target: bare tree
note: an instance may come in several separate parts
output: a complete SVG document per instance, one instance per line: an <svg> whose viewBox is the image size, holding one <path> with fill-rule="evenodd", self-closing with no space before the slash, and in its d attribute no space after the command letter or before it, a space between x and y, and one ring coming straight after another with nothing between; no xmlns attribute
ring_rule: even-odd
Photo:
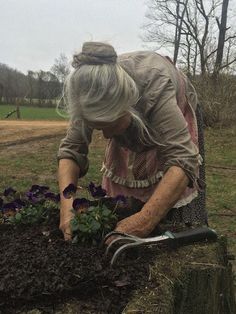
<svg viewBox="0 0 236 314"><path fill-rule="evenodd" d="M174 64L176 64L180 47L181 41L181 36L183 32L183 21L185 16L188 0L186 0L183 2L182 2L178 0L176 2L176 23L175 30L174 49L174 53L173 60ZM183 8L181 10L181 7L183 4Z"/></svg>
<svg viewBox="0 0 236 314"><path fill-rule="evenodd" d="M229 0L223 0L221 18L221 23L217 17L216 19L219 29L219 35L217 52L215 66L215 72L217 73L219 70L222 64L224 47L225 43L225 39L227 28L227 20L228 6Z"/></svg>
<svg viewBox="0 0 236 314"><path fill-rule="evenodd" d="M181 64L185 64L187 71L195 75L198 63L200 72L203 76L207 72L213 72L214 68L220 70L234 63L236 58L232 57L227 60L223 54L225 45L227 44L228 56L232 54L232 50L236 48L232 46L232 41L236 36L236 32L232 32L230 35L227 33L230 28L226 26L227 20L227 10L229 0L199 0L149 0L148 6L149 10L146 15L148 21L144 26L144 34L142 37L145 42L155 43L155 50L163 47L172 48L174 63L178 60ZM221 22L217 16L221 10Z"/></svg>
<svg viewBox="0 0 236 314"><path fill-rule="evenodd" d="M37 72L34 72L35 81L36 85L35 86L35 91L37 92L33 93L38 100L40 105L43 105L51 99L55 99L60 94L61 90L61 84L56 76L52 72L48 71L43 71L41 70Z"/></svg>
<svg viewBox="0 0 236 314"><path fill-rule="evenodd" d="M143 42L149 42L154 43L155 49L159 49L163 47L168 48L174 48L173 58L173 62L176 63L178 57L181 39L182 31L182 24L186 9L186 3L188 3L188 0L151 0L148 4L149 11L147 12L146 17L148 21L143 27L146 33L142 36Z"/></svg>
<svg viewBox="0 0 236 314"><path fill-rule="evenodd" d="M218 45L216 58L214 70L214 77L218 77L219 71L227 67L235 62L236 62L236 56L235 52L233 57L229 57L231 56L231 51L236 38L236 33L232 33L230 34L226 37L227 33L230 29L232 27L227 27L228 11L229 0L223 0L221 15L221 20L220 22L218 17L216 17L217 24L219 28L219 32ZM225 47L227 49L226 56L224 64L223 63L223 59L224 51Z"/></svg>
<svg viewBox="0 0 236 314"><path fill-rule="evenodd" d="M28 73L28 80L29 90L26 96L27 97L29 98L30 104L31 106L32 104L32 103L34 92L34 86L35 78L35 74L34 72L29 70Z"/></svg>
<svg viewBox="0 0 236 314"><path fill-rule="evenodd" d="M69 63L67 58L65 54L61 53L59 57L55 59L55 62L51 69L51 72L58 78L59 82L64 83L66 77L69 73Z"/></svg>

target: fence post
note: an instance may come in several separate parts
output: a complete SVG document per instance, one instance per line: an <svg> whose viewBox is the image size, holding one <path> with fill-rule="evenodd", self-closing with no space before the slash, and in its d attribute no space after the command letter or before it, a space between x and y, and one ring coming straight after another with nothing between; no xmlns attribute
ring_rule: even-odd
<svg viewBox="0 0 236 314"><path fill-rule="evenodd" d="M16 111L17 119L21 119L20 108L20 101L17 97L16 102Z"/></svg>

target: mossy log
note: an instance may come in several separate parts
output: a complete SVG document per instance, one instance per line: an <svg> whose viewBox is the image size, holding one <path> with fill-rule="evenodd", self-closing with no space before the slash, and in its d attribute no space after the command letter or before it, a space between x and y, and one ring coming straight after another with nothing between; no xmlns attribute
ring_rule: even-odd
<svg viewBox="0 0 236 314"><path fill-rule="evenodd" d="M179 248L178 250L162 254L155 262L150 271L150 281L147 285L145 290L136 291L129 303L124 310L122 314L141 313L182 314L232 314L236 312L233 277L231 265L228 260L227 247L227 242L225 238L220 238L217 243L192 245L187 247Z"/></svg>
<svg viewBox="0 0 236 314"><path fill-rule="evenodd" d="M236 313L233 277L231 265L228 260L227 247L227 242L225 238L220 238L216 243L204 243L183 247L177 249L163 250L157 252L154 261L150 265L149 279L143 287L133 293L131 298L125 308L123 309L122 314L141 314L145 313L178 314L232 314ZM53 309L53 313L60 314L93 314L98 313L91 308L77 299L74 298L63 304L59 304ZM41 314L41 311L36 309L28 312L21 312L21 314Z"/></svg>

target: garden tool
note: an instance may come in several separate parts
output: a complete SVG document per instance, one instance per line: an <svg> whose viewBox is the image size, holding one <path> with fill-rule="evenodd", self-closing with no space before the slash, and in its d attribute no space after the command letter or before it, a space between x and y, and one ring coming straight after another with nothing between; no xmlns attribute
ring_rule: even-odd
<svg viewBox="0 0 236 314"><path fill-rule="evenodd" d="M111 265L114 265L118 258L122 253L128 249L144 245L156 245L165 244L171 246L178 246L191 244L196 242L205 241L214 241L217 239L217 235L216 231L207 227L197 227L199 228L189 229L185 231L174 233L170 231L166 231L164 234L157 236L145 238L141 238L133 235L116 231L111 232L106 235L103 241L104 243L111 237L115 237L107 247L105 254L107 256L110 251L115 244L120 246L116 250L112 257L111 261Z"/></svg>

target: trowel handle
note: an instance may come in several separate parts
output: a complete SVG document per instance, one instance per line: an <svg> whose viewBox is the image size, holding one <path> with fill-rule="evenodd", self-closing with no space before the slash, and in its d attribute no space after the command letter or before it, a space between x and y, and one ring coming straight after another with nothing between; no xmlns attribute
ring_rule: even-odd
<svg viewBox="0 0 236 314"><path fill-rule="evenodd" d="M196 242L204 241L209 240L214 241L217 239L217 235L216 231L207 227L200 227L198 228L190 229L182 232L174 233L168 231L164 234L170 237L173 241L173 242L177 242L178 245L183 245L190 244Z"/></svg>

